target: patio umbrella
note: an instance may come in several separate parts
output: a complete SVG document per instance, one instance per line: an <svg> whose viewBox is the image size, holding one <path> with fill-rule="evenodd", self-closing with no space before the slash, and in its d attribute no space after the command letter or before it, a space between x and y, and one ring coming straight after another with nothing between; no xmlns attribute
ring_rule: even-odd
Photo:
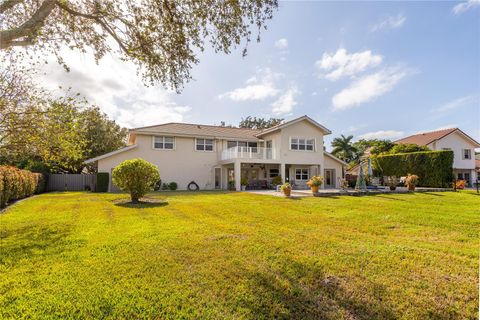
<svg viewBox="0 0 480 320"><path fill-rule="evenodd" d="M355 188L355 189L360 190L365 190L366 188L366 182L364 173L362 163L359 168L359 172L356 183Z"/></svg>
<svg viewBox="0 0 480 320"><path fill-rule="evenodd" d="M372 158L368 158L368 173L370 177L373 176L372 164L371 159Z"/></svg>

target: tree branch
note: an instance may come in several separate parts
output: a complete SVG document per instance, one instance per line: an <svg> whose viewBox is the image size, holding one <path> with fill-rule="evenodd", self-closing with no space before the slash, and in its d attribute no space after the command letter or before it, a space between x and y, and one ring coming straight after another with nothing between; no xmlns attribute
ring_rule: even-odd
<svg viewBox="0 0 480 320"><path fill-rule="evenodd" d="M58 1L57 0L57 5L62 9L72 15L82 17L88 19L93 20L103 27L104 30L112 36L112 37L118 44L122 50L126 53L128 53L128 50L121 39L118 36L108 25L105 21L103 21L101 17L95 15L83 13L75 10L67 6L64 2Z"/></svg>
<svg viewBox="0 0 480 320"><path fill-rule="evenodd" d="M44 24L46 19L50 14L55 7L57 1L53 0L45 0L42 4L32 16L31 18L20 26L9 30L0 31L0 49L5 49L13 45L14 40L21 38L27 37L31 40L36 37L37 32ZM1 4L5 5L6 2L8 7L8 1ZM14 4L10 5L13 6Z"/></svg>
<svg viewBox="0 0 480 320"><path fill-rule="evenodd" d="M24 1L25 0L6 0L1 3L0 4L0 14L2 14L9 9L20 3Z"/></svg>

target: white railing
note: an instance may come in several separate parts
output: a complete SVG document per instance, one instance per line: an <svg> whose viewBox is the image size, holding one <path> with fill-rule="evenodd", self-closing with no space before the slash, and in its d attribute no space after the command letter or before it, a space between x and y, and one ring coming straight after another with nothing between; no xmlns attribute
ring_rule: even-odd
<svg viewBox="0 0 480 320"><path fill-rule="evenodd" d="M250 159L271 160L276 160L276 155L273 148L255 147L233 147L222 151L221 156L221 160L242 159Z"/></svg>

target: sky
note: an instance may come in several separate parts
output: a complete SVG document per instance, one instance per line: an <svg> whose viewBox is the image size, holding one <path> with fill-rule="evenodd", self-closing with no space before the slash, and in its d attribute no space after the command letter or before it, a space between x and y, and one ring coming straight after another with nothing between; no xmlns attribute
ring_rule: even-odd
<svg viewBox="0 0 480 320"><path fill-rule="evenodd" d="M132 65L121 61L112 54L107 55L96 65L91 55L67 51L65 57L72 71L67 72L56 63L49 63L40 81L48 88L70 87L96 105L121 125L131 128L175 121L205 124L218 124L222 121L236 126L241 119L248 116L284 118L288 120L306 114L332 131L325 139L328 150L332 139L342 134L353 135L355 140L362 138L396 139L415 133L457 126L480 142L480 0L471 0L464 2L359 2L281 1L278 10L261 35L261 43L253 42L248 46L248 54L244 59L240 48L227 55L207 50L199 56L200 63L192 69L193 80L186 85L180 94L164 89L160 85L146 88Z"/></svg>

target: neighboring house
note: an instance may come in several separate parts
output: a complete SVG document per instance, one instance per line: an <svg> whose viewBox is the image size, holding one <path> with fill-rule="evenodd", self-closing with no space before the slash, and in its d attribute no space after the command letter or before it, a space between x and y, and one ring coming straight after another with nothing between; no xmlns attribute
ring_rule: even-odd
<svg viewBox="0 0 480 320"><path fill-rule="evenodd" d="M469 186L473 186L473 182L477 180L477 175L475 159L475 148L480 148L480 143L476 141L461 130L456 128L447 129L417 134L395 141L398 144L415 144L428 147L432 150L452 150L454 153L454 160L453 167L455 176L457 179L466 180Z"/></svg>
<svg viewBox="0 0 480 320"><path fill-rule="evenodd" d="M308 179L315 174L324 176L324 188L338 188L344 175L345 162L324 151L324 136L332 132L306 115L265 130L181 123L170 123L133 129L129 131L128 147L86 161L86 163L97 163L98 172L110 172L125 159L142 158L156 165L159 169L162 182L177 182L179 189L186 189L192 180L202 189L227 189L230 183L234 184L236 190L241 190L239 177L247 178L251 187L267 187L275 176L280 176L297 188L304 188ZM115 190L115 186L110 182L109 191Z"/></svg>

